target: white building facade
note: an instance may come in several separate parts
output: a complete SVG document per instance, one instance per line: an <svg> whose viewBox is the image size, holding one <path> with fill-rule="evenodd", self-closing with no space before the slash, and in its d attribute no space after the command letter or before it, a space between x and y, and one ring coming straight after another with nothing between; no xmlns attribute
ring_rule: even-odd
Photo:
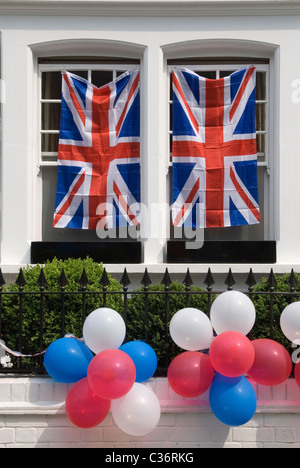
<svg viewBox="0 0 300 468"><path fill-rule="evenodd" d="M167 266L171 272L181 274L189 266L193 273L205 272L213 263L214 272L221 273L234 263L236 272L247 272L251 266L257 273L267 273L272 268L278 272L298 271L300 266L300 207L297 202L300 196L300 165L298 155L300 148L300 63L297 59L297 45L300 39L300 1L173 1L169 0L143 1L18 0L0 2L1 63L1 266L4 273L15 273L23 264L42 263L46 254L60 256L60 247L71 253L86 252L90 254L100 245L99 258L116 247L127 254L116 261L107 256L103 260L111 273L120 273L126 265L131 273L140 273L147 267L154 273L163 272ZM183 65L207 77L219 78L248 63L255 64L257 71L257 112L258 174L262 221L259 226L242 228L223 228L198 234L204 237L204 247L197 248L189 242L173 242L174 234L170 228L170 187L172 175L170 105L170 71L174 65ZM52 229L59 123L57 119L60 102L59 77L62 70L68 70L81 74L100 86L121 72L133 68L140 68L141 78L141 202L146 208L143 216L144 228L139 243L131 239L132 262L128 256L128 243L122 244L119 239L100 239L97 233Z"/></svg>
<svg viewBox="0 0 300 468"><path fill-rule="evenodd" d="M3 274L15 275L23 265L45 262L46 258L89 255L104 263L109 273L118 276L127 268L131 281L138 283L146 267L152 278L160 279L167 267L173 279L183 279L188 267L195 282L200 283L210 266L219 281L231 266L242 282L251 267L256 275L267 275L272 267L275 273L300 272L300 84L300 62L297 47L300 42L300 0L0 0L0 87L1 95L0 264ZM175 65L187 67L208 78L221 78L248 64L255 65L257 72L256 117L258 152L258 183L262 220L259 225L188 232L182 240L171 227L170 218L172 171L172 134L170 72ZM144 207L141 237L135 240L128 232L119 232L117 238L102 238L94 232L52 228L56 185L56 166L59 125L61 71L68 70L83 76L97 86L103 85L128 69L140 69L141 103L141 202ZM85 431L73 427L66 417L65 402L68 388L47 378L2 376L0 380L0 447L159 447L163 448L212 447L300 447L299 414L299 389L294 379L274 388L257 387L258 409L254 418L243 428L226 428L211 413L207 394L199 399L183 399L171 391L166 378L151 379L148 385L152 386L161 403L162 417L159 426L148 436L141 438L124 435L116 426L110 414L102 427Z"/></svg>

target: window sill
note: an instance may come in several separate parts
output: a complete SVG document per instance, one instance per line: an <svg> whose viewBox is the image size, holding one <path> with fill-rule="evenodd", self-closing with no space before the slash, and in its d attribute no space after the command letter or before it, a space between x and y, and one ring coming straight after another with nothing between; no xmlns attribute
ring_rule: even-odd
<svg viewBox="0 0 300 468"><path fill-rule="evenodd" d="M64 260L70 258L86 258L87 256L91 257L94 261L104 263L108 262L113 264L126 263L124 264L139 263L142 261L142 251L140 242L129 242L125 241L121 242L97 242L31 242L31 264L41 263L45 263L46 259L51 261L54 257Z"/></svg>
<svg viewBox="0 0 300 468"><path fill-rule="evenodd" d="M182 241L168 241L167 246L167 263L186 263L191 264L195 263L199 264L224 264L228 265L249 263L260 264L276 264L276 241L270 241L205 241L202 247L198 249L192 249L186 248L186 242Z"/></svg>

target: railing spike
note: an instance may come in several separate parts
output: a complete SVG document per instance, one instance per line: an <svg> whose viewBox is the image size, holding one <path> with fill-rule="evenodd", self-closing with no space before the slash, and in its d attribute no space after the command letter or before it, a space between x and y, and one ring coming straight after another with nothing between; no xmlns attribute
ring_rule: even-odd
<svg viewBox="0 0 300 468"><path fill-rule="evenodd" d="M83 268L82 274L79 280L79 284L83 287L86 287L90 282L87 275L85 268Z"/></svg>
<svg viewBox="0 0 300 468"><path fill-rule="evenodd" d="M294 269L292 269L291 272L290 277L289 275L288 283L290 287L291 292L294 292L298 283L296 276L295 277Z"/></svg>
<svg viewBox="0 0 300 468"><path fill-rule="evenodd" d="M152 282L148 273L148 271L146 267L145 270L143 277L141 281L141 283L143 286L148 287Z"/></svg>
<svg viewBox="0 0 300 468"><path fill-rule="evenodd" d="M127 288L128 286L131 282L128 275L127 270L125 267L121 280L120 279L120 283L124 286L122 287Z"/></svg>
<svg viewBox="0 0 300 468"><path fill-rule="evenodd" d="M38 278L37 282L41 290L42 289L48 284L45 276L43 268L42 268L40 272L39 278Z"/></svg>
<svg viewBox="0 0 300 468"><path fill-rule="evenodd" d="M271 268L271 270L267 280L267 284L270 288L271 290L275 288L277 284L277 283L273 270L273 268Z"/></svg>
<svg viewBox="0 0 300 468"><path fill-rule="evenodd" d="M26 281L24 275L23 270L21 267L17 278L15 282L15 284L19 286L21 288L22 288L26 285Z"/></svg>
<svg viewBox="0 0 300 468"><path fill-rule="evenodd" d="M58 283L61 288L64 288L68 283L68 282L67 278L65 274L64 267L61 272L60 279L59 277Z"/></svg>
<svg viewBox="0 0 300 468"><path fill-rule="evenodd" d="M183 283L188 289L193 283L192 279L191 277L189 268L188 267L186 275L183 281Z"/></svg>
<svg viewBox="0 0 300 468"><path fill-rule="evenodd" d="M257 282L254 276L252 268L251 267L247 278L245 284L249 286L248 287L249 291L253 289L253 288L257 283Z"/></svg>
<svg viewBox="0 0 300 468"><path fill-rule="evenodd" d="M105 268L104 267L103 273L100 280L100 284L104 287L106 287L110 284L110 280L109 279Z"/></svg>
<svg viewBox="0 0 300 468"><path fill-rule="evenodd" d="M210 268L209 268L206 276L204 281L204 285L205 283L208 289L212 289L211 288L215 283L215 282L212 275L211 270Z"/></svg>
<svg viewBox="0 0 300 468"><path fill-rule="evenodd" d="M166 268L164 276L161 282L165 287L169 287L172 283L172 281L168 271L168 268Z"/></svg>
<svg viewBox="0 0 300 468"><path fill-rule="evenodd" d="M226 289L231 290L232 290L233 287L236 283L233 276L231 268L229 268L229 272L228 273L225 281L224 284L225 284L229 287Z"/></svg>

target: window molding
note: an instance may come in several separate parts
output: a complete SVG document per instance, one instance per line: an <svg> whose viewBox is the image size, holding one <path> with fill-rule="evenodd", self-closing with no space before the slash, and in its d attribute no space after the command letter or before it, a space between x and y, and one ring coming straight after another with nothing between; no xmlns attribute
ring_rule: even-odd
<svg viewBox="0 0 300 468"><path fill-rule="evenodd" d="M33 44L29 46L37 61L40 59L47 57L55 57L57 58L65 56L72 57L84 56L89 57L112 57L136 59L142 59L146 48L144 45L123 41L96 39L81 38L79 39L75 39L51 41Z"/></svg>

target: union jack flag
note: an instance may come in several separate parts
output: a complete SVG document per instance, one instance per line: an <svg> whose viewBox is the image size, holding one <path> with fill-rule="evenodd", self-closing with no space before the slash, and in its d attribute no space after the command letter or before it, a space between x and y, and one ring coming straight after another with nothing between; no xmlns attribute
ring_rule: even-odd
<svg viewBox="0 0 300 468"><path fill-rule="evenodd" d="M173 143L172 148L173 170L173 195L172 216L174 226L184 226L196 228L222 227L260 223L260 214L258 200L257 171L257 153L255 119L256 71L254 67L250 66L238 70L225 78L208 80L190 70L176 67L172 73L173 91Z"/></svg>
<svg viewBox="0 0 300 468"><path fill-rule="evenodd" d="M62 74L62 98L57 173L57 190L53 226L59 228L96 229L99 221L102 227L110 228L123 225L138 225L140 212L140 128L139 71L130 71L123 74L109 84L98 88L79 76L67 72Z"/></svg>

